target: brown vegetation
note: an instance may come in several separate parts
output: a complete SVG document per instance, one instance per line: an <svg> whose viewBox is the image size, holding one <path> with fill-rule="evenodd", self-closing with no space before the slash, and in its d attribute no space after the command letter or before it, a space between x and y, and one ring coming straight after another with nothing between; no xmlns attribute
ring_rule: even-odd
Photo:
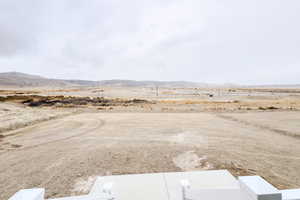
<svg viewBox="0 0 300 200"><path fill-rule="evenodd" d="M49 96L27 95L29 96L21 95L23 96L13 95L15 96L0 97L0 102L17 102L31 107L48 106L82 106L86 105L97 106L128 106L137 104L152 103L154 103L146 100L138 99L119 99L121 98L111 99L99 97L95 98L87 97L76 97L54 96Z"/></svg>

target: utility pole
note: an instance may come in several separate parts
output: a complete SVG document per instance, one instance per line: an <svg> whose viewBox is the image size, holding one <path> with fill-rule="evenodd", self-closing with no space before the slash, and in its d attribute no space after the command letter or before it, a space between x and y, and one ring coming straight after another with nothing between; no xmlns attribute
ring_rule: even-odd
<svg viewBox="0 0 300 200"><path fill-rule="evenodd" d="M159 87L157 85L156 87L156 96L158 96L158 91Z"/></svg>

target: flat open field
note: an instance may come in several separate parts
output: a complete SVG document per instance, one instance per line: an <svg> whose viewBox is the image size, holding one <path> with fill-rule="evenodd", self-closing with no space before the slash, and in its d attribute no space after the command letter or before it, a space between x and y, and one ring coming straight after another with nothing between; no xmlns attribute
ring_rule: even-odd
<svg viewBox="0 0 300 200"><path fill-rule="evenodd" d="M32 187L46 187L47 197L62 196L87 192L89 185L97 175L139 173L226 168L230 170L236 175L255 174L261 175L280 188L295 187L300 187L300 138L280 134L275 131L259 126L264 125L252 119L254 114L256 118L265 119L276 122L284 116L295 117L293 121L289 120L289 127L281 130L299 134L299 112L278 112L268 116L263 113L230 115L230 117L240 117L251 122L251 124L241 123L216 114L202 113L197 114L191 113L166 113L162 114L154 113L84 113L53 120L10 132L7 137L2 138L0 158L1 163L0 170L0 177L1 199L6 199L18 189ZM11 149L12 144L15 148Z"/></svg>
<svg viewBox="0 0 300 200"><path fill-rule="evenodd" d="M260 175L279 188L295 188L300 187L300 127L299 95L291 94L251 96L246 95L214 97L210 99L206 96L189 98L185 96L173 98L166 96L156 98L155 96L140 98L145 100L104 99L51 97L47 92L42 99L40 96L31 97L14 97L0 101L0 131L0 199L7 199L18 190L23 188L42 187L46 188L46 197L60 197L87 193L96 176L103 175L197 170L222 169L228 169L235 175Z"/></svg>

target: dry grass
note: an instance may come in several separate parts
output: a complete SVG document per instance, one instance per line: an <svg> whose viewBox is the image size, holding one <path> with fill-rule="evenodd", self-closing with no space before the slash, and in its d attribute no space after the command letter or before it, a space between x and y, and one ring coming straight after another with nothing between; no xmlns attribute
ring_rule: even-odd
<svg viewBox="0 0 300 200"><path fill-rule="evenodd" d="M192 104L221 104L236 103L235 101L224 101L208 100L160 100L159 103L166 104L185 104L187 105Z"/></svg>
<svg viewBox="0 0 300 200"><path fill-rule="evenodd" d="M300 99L285 99L281 100L230 100L226 101L218 100L160 100L159 103L163 105L164 105L164 107L170 106L189 105L202 106L200 107L204 110L210 110L214 111L221 110L228 111L251 110L299 110L300 108Z"/></svg>

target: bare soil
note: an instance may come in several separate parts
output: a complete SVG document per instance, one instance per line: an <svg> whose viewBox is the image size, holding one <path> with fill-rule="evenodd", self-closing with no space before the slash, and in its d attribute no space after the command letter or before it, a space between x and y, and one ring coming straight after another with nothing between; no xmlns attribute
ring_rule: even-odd
<svg viewBox="0 0 300 200"><path fill-rule="evenodd" d="M0 126L3 130L0 134L0 199L7 199L19 189L37 187L46 188L46 197L60 197L87 193L96 176L104 175L202 170L227 169L237 176L246 175L260 175L280 189L300 188L300 124L299 97L294 93L279 93L274 96L266 91L252 91L250 96L242 94L232 96L225 94L212 98L204 95L196 97L182 95L186 90L165 89L166 96L156 97L149 89L129 88L127 97L123 88L123 97L119 99L120 104L107 106L96 105L93 99L100 100L105 98L94 96L82 96L95 90L83 90L59 91L52 97L49 92L40 95L44 97L33 98L32 102L57 100L57 93L63 92L60 102L52 104L44 103L34 107L29 105L28 99L32 98L31 94L23 95L22 99L0 102ZM110 90L110 99L114 104L117 98L114 93L120 89L103 89ZM267 108L273 106L279 109L258 109L262 106ZM80 101L89 101L83 105L74 103ZM130 106L125 106L123 100L130 101ZM260 92L264 94L252 96L253 92ZM168 96L178 92L182 96ZM72 102L63 104L65 100ZM133 101L139 98L143 101ZM216 92L211 89L210 93ZM67 108L69 104L73 107Z"/></svg>

